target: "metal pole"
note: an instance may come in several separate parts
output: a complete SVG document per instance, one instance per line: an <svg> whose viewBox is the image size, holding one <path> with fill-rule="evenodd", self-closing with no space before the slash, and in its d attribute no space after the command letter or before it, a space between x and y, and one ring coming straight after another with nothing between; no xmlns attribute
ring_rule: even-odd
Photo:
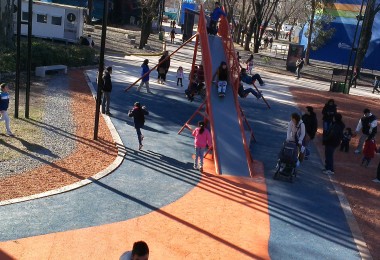
<svg viewBox="0 0 380 260"><path fill-rule="evenodd" d="M94 136L94 140L97 140L98 136L98 128L99 124L100 108L101 90L103 85L103 81L102 77L104 68L104 55L105 51L106 33L107 27L108 5L108 0L104 0L103 20L102 27L101 45L99 62L98 75L98 82L97 91L96 104L95 117Z"/></svg>
<svg viewBox="0 0 380 260"><path fill-rule="evenodd" d="M345 81L344 83L346 87L348 76L348 74L350 70L351 62L354 49L355 49L356 41L357 32L359 27L359 24L361 20L361 16L364 3L364 0L362 0L360 11L358 18L358 21L356 27L353 41L352 46L350 53L347 69L346 72ZM349 87L350 89L350 85L349 83ZM349 94L349 90L348 88L348 92Z"/></svg>
<svg viewBox="0 0 380 260"><path fill-rule="evenodd" d="M33 0L29 0L28 5L28 43L27 50L28 48L27 61L27 75L26 90L25 111L25 118L29 118L30 95L31 79L31 62L32 64L31 57L32 36L32 27L33 7Z"/></svg>
<svg viewBox="0 0 380 260"><path fill-rule="evenodd" d="M363 29L363 23L369 9L367 7L366 9L363 17L361 17L361 13L360 11L359 20L360 18L362 22L362 26L360 30L358 41L358 46L356 48L354 59L354 66L353 64L352 69L350 75L349 85L348 92L347 91L348 95L350 90L354 71L355 70L355 66L357 55L357 53L359 49L360 40L362 35ZM357 81L357 79L359 75L357 70L356 69L357 77L356 75L356 79ZM363 6L364 0L362 0L362 8ZM355 88L356 86L356 82L355 80ZM368 5L368 1L367 3L366 7Z"/></svg>
<svg viewBox="0 0 380 260"><path fill-rule="evenodd" d="M17 3L17 27L16 48L16 70L15 91L15 108L14 117L18 119L19 105L19 100L20 80L20 57L21 45L20 47L21 41L21 18L22 4L22 0L18 0Z"/></svg>

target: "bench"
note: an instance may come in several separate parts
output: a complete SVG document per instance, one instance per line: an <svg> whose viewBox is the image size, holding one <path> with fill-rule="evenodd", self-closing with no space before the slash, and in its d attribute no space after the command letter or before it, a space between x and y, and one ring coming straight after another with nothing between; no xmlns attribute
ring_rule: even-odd
<svg viewBox="0 0 380 260"><path fill-rule="evenodd" d="M45 77L46 72L49 71L63 71L66 75L67 73L67 66L65 65L53 65L49 66L45 66L37 67L35 69L35 75L41 77Z"/></svg>

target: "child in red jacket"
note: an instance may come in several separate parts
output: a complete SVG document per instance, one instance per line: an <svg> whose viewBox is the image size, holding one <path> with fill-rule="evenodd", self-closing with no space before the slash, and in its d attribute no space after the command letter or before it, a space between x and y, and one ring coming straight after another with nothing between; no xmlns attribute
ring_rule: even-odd
<svg viewBox="0 0 380 260"><path fill-rule="evenodd" d="M374 156L377 150L376 144L374 139L373 138L369 139L369 137L365 142L363 152L363 157L361 165L363 165L367 168L372 158L374 158Z"/></svg>

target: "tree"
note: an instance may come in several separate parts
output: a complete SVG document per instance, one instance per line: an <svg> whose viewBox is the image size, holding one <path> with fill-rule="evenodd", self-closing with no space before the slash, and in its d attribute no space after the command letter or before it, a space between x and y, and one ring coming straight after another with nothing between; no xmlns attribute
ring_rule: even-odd
<svg viewBox="0 0 380 260"><path fill-rule="evenodd" d="M254 37L254 48L253 52L258 53L259 48L261 44L261 40L264 32L270 21L279 2L279 0L252 0L253 12L253 16L251 17L251 21L249 26L245 44L245 50L250 50L249 45L253 35Z"/></svg>
<svg viewBox="0 0 380 260"><path fill-rule="evenodd" d="M296 17L294 17L298 12L298 15L301 11L302 7L301 1L297 0L287 0L280 2L273 15L273 18L275 26L275 37L277 41L283 24L291 18L295 21L297 21Z"/></svg>
<svg viewBox="0 0 380 260"><path fill-rule="evenodd" d="M315 28L316 12L319 11L323 17L323 7L334 2L334 0L310 0L306 2L306 7L305 9L308 14L309 20L309 26L307 32L308 41L306 49L305 58L305 64L310 64L309 60L310 58L310 53L312 49L312 40ZM316 24L324 26L328 23L323 23L323 21L319 23ZM331 34L330 39L332 35L333 34Z"/></svg>
<svg viewBox="0 0 380 260"><path fill-rule="evenodd" d="M13 22L14 4L14 0L0 0L0 49L9 48L13 48L14 46L14 41L13 37L14 33Z"/></svg>
<svg viewBox="0 0 380 260"><path fill-rule="evenodd" d="M361 36L359 40L359 44L356 57L355 60L355 67L356 67L358 72L359 72L362 66L363 61L367 52L372 35L372 29L374 21L376 15L380 10L380 2L376 3L376 0L368 0L364 17L362 28Z"/></svg>
<svg viewBox="0 0 380 260"><path fill-rule="evenodd" d="M142 49L146 44L150 35L152 26L152 20L156 17L158 16L158 12L160 1L164 1L162 0L142 0L141 3L141 24L142 28L141 29L140 40L139 49Z"/></svg>
<svg viewBox="0 0 380 260"><path fill-rule="evenodd" d="M313 31L314 29L312 36L307 29L306 33L305 31L305 36L309 37L311 35L310 40L310 48L315 51L316 50L321 47L332 37L336 30L330 26L330 24L335 18L332 16L327 14L323 14L314 19Z"/></svg>

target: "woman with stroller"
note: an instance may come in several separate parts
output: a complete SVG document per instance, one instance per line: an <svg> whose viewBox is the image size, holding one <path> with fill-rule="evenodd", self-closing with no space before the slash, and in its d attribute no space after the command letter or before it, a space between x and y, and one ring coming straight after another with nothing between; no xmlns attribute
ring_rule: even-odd
<svg viewBox="0 0 380 260"><path fill-rule="evenodd" d="M287 135L286 141L291 142L296 142L298 146L301 153L302 155L305 151L305 147L303 145L304 140L306 132L305 125L301 119L301 116L297 113L292 113L291 116L291 120L288 124ZM297 161L297 166L299 165L299 161Z"/></svg>

